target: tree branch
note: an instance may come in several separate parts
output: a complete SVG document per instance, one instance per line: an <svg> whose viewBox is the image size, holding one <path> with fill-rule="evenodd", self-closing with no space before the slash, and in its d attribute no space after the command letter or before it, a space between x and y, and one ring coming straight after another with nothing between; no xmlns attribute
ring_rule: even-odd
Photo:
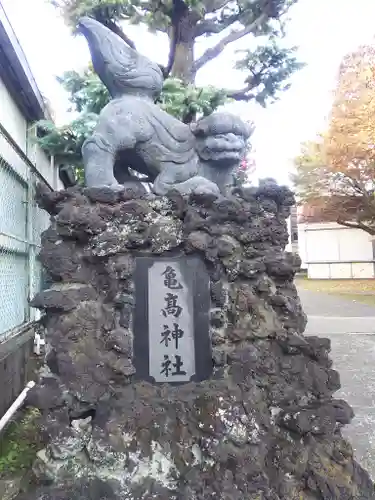
<svg viewBox="0 0 375 500"><path fill-rule="evenodd" d="M251 100L255 97L254 94L247 94L252 90L258 86L261 82L261 78L264 72L267 68L267 66L263 64L262 68L255 74L252 70L253 76L244 89L228 91L227 94L228 97L238 101L247 101Z"/></svg>
<svg viewBox="0 0 375 500"><path fill-rule="evenodd" d="M217 21L213 20L202 20L202 21L198 23L195 29L195 37L197 37L201 36L205 34L217 34L223 31L228 25L224 25L221 23Z"/></svg>
<svg viewBox="0 0 375 500"><path fill-rule="evenodd" d="M109 29L116 34L129 45L132 49L136 50L136 48L135 44L123 31L115 22L109 19L102 18L101 16L98 16L96 20L100 22Z"/></svg>
<svg viewBox="0 0 375 500"><path fill-rule="evenodd" d="M362 198L363 206L363 210L368 214L375 214L375 200L373 194L368 191L363 183L360 181L345 173L346 176L352 184L354 188L359 194Z"/></svg>
<svg viewBox="0 0 375 500"><path fill-rule="evenodd" d="M338 217L336 221L339 224L349 228L359 229L359 225L357 223L353 223L345 221L342 219Z"/></svg>
<svg viewBox="0 0 375 500"><path fill-rule="evenodd" d="M206 14L215 12L216 11L226 6L230 1L231 0L203 0L204 10Z"/></svg>
<svg viewBox="0 0 375 500"><path fill-rule="evenodd" d="M221 54L228 44L232 43L238 40L254 31L260 24L266 20L268 16L263 12L256 20L246 27L241 30L237 31L232 31L213 47L206 50L202 56L195 62L193 68L193 72L196 73L200 69L207 63L215 58L220 54Z"/></svg>
<svg viewBox="0 0 375 500"><path fill-rule="evenodd" d="M250 92L254 86L247 86L242 89L238 90L232 90L227 92L228 97L237 101L249 101L253 99L255 97L254 94L250 94L247 92Z"/></svg>
<svg viewBox="0 0 375 500"><path fill-rule="evenodd" d="M346 227L351 228L357 229L361 229L371 235L375 235L375 230L364 224L360 221L356 222L357 223L351 222L349 222L345 221L339 217L338 217L336 221L339 224Z"/></svg>
<svg viewBox="0 0 375 500"><path fill-rule="evenodd" d="M239 19L239 14L235 14L224 19L220 21L213 19L204 19L199 22L196 26L195 31L195 38L207 34L219 34Z"/></svg>

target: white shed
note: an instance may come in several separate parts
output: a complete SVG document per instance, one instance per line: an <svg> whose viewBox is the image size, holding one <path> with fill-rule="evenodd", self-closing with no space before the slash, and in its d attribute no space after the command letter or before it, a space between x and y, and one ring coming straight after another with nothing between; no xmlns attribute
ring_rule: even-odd
<svg viewBox="0 0 375 500"><path fill-rule="evenodd" d="M302 262L302 268L307 269L308 277L314 279L363 279L375 277L375 249L374 242L371 236L362 230L344 227L334 222L306 222L298 224L298 240L299 252Z"/></svg>

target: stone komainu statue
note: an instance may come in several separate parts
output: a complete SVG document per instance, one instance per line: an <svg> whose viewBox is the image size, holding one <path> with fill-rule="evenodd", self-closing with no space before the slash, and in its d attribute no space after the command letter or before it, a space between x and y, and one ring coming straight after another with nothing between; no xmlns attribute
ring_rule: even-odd
<svg viewBox="0 0 375 500"><path fill-rule="evenodd" d="M85 141L82 149L86 186L91 187L109 186L114 189L121 189L129 183L134 183L135 178L128 172L130 168L146 176L152 183L155 194L163 195L175 188L183 194L198 192L224 193L232 183L232 173L243 157L247 140L251 132L250 128L237 117L226 113L215 113L201 120L191 128L167 113L153 103L162 90L163 76L159 66L129 47L123 40L100 23L87 17L80 19L79 29L88 41L94 68L113 99L103 108L93 135Z"/></svg>

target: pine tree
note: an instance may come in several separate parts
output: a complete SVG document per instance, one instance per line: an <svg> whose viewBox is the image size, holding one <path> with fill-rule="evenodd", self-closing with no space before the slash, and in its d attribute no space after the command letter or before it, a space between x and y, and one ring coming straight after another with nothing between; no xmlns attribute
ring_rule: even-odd
<svg viewBox="0 0 375 500"><path fill-rule="evenodd" d="M50 0L60 11L65 19L74 29L79 18L86 15L94 18L122 37L131 47L136 48L134 43L122 28L124 22L136 24L144 23L153 31L167 34L169 41L169 50L168 63L163 69L165 78L171 76L186 83L194 83L197 72L208 63L217 57L231 44L245 37L249 44L251 39L258 39L266 43L259 43L255 50L245 49L242 53L242 58L236 63L236 67L247 71L244 88L234 91L228 91L228 95L238 100L249 100L257 98L262 104L268 96L274 97L277 92L285 88L285 81L299 65L293 55L294 49L281 48L277 42L284 36L286 13L297 0L133 0ZM217 43L203 53L199 58L195 58L195 42L203 37L216 37Z"/></svg>
<svg viewBox="0 0 375 500"><path fill-rule="evenodd" d="M295 58L295 48L280 47L279 41L283 38L287 10L298 0L83 0L50 0L74 30L79 18L85 15L93 17L117 34L131 47L136 48L134 43L125 32L127 23L146 24L150 30L166 33L169 39L169 53L167 65L162 68L165 79L160 105L167 111L186 123L190 123L200 116L209 114L230 99L248 101L254 100L263 106L276 99L280 93L288 88L290 76L303 65ZM60 82L69 93L73 111L79 112L79 116L66 126L57 128L52 122L40 122L39 126L44 131L39 140L39 144L60 163L68 163L81 167L80 149L84 140L91 132L96 122L98 113L109 100L108 92L90 67L84 72L69 71L60 78ZM247 49L241 52L241 57L234 65L246 74L243 89L232 90L210 87L198 88L195 84L196 74L201 68L221 54L229 45L243 38L260 41L254 50ZM195 44L201 37L217 37L217 43L205 51L201 57L195 58Z"/></svg>

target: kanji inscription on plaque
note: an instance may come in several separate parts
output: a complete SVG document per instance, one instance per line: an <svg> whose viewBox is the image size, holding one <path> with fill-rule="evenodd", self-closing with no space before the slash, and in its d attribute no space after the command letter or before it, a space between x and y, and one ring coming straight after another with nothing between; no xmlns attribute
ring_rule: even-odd
<svg viewBox="0 0 375 500"><path fill-rule="evenodd" d="M139 257L136 261L136 306L134 327L135 363L136 369L141 378L149 379L157 383L180 383L204 379L210 373L211 357L208 316L209 308L209 280L205 269L199 259L186 257L178 259L150 258ZM202 367L202 363L210 365Z"/></svg>

